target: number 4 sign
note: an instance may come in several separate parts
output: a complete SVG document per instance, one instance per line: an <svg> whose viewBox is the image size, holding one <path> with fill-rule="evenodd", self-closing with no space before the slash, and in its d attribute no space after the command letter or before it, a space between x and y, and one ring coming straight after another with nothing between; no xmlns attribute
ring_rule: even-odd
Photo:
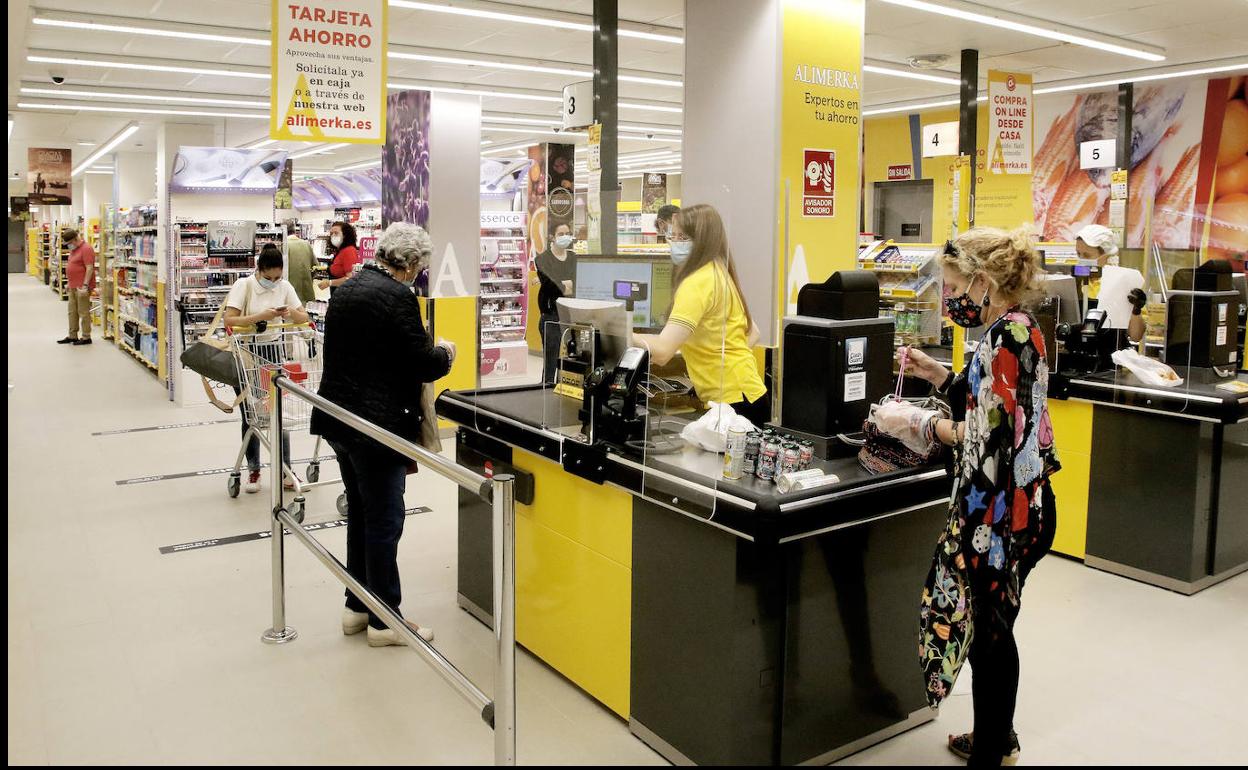
<svg viewBox="0 0 1248 770"><path fill-rule="evenodd" d="M954 156L958 154L958 131L959 125L957 121L924 125L922 129L922 157Z"/></svg>

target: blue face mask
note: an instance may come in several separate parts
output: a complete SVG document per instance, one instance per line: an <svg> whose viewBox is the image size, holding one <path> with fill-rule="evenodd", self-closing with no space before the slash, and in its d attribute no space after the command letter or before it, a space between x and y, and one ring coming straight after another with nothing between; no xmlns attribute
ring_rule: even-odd
<svg viewBox="0 0 1248 770"><path fill-rule="evenodd" d="M678 266L682 265L689 257L692 251L693 243L690 239L683 241L674 241L670 242L671 254L672 261Z"/></svg>
<svg viewBox="0 0 1248 770"><path fill-rule="evenodd" d="M266 290L271 290L277 286L277 282L273 280L266 278L262 277L258 277L258 281L261 287Z"/></svg>

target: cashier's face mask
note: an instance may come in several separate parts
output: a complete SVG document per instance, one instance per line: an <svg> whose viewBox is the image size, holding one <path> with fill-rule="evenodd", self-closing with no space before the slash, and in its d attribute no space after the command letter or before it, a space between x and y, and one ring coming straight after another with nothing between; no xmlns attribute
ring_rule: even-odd
<svg viewBox="0 0 1248 770"><path fill-rule="evenodd" d="M971 291L974 281L973 277L970 286L960 295L944 299L950 319L956 324L965 328L974 328L983 324L983 309L989 305L989 290L985 289L981 303L977 304L971 298Z"/></svg>
<svg viewBox="0 0 1248 770"><path fill-rule="evenodd" d="M671 241L670 244L672 261L678 266L682 265L688 258L692 252L693 242L689 240Z"/></svg>

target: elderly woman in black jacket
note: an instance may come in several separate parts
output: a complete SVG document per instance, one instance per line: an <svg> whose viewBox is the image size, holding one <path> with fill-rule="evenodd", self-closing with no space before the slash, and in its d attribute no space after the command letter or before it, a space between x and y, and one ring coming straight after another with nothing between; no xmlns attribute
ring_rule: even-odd
<svg viewBox="0 0 1248 770"><path fill-rule="evenodd" d="M324 371L318 394L366 420L415 443L420 438L420 386L448 374L456 351L452 342L432 343L423 325L418 301L410 286L433 252L430 238L420 226L396 222L388 227L377 244L376 264L368 264L337 289L325 317ZM396 554L404 523L404 496L409 460L322 412L313 411L311 432L325 437L337 455L348 501L347 568L350 574L398 611L402 595ZM348 591L343 621L343 634L355 634L367 628L370 646L401 644L402 640ZM433 631L408 622L425 639L432 640Z"/></svg>

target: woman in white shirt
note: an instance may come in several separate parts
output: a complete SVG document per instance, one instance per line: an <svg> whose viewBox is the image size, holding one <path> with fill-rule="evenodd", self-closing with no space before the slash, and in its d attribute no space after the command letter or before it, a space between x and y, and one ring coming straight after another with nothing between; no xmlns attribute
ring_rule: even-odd
<svg viewBox="0 0 1248 770"><path fill-rule="evenodd" d="M279 331L266 331L260 326L275 322L308 323L309 318L292 284L283 278L283 258L280 250L273 244L267 244L258 255L255 273L234 283L225 301L224 323L229 328L257 326L253 353L267 360L281 360L285 357L275 344L266 344L278 339ZM253 435L244 448L249 472L243 489L248 493L257 493L260 487L260 462L258 441ZM283 431L283 456L290 460L289 434ZM242 434L246 439L250 427L245 410L240 412L242 420ZM294 481L287 476L283 485L288 489L294 489Z"/></svg>

